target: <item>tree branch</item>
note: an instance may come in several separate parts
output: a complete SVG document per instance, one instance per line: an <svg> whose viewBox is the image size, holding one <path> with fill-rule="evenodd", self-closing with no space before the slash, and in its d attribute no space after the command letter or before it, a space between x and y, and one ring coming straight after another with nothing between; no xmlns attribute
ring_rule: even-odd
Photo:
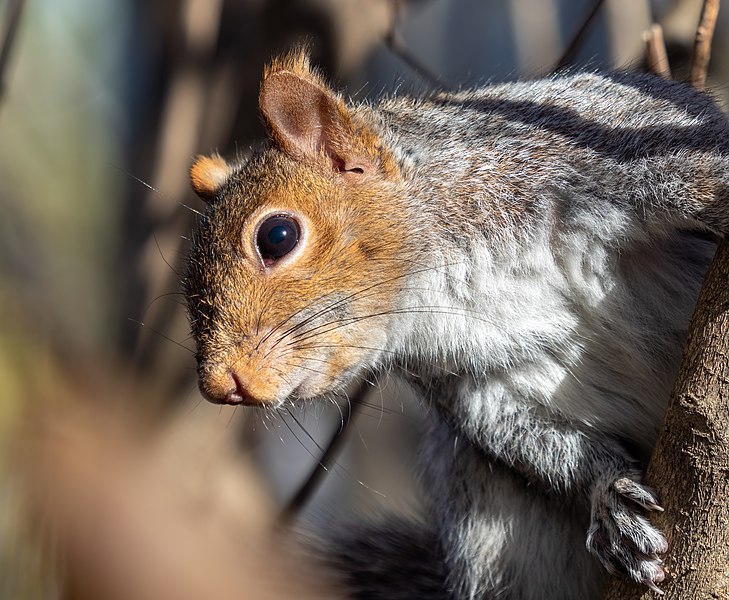
<svg viewBox="0 0 729 600"><path fill-rule="evenodd" d="M284 509L279 517L281 525L285 526L298 516L301 510L308 502L320 485L329 468L334 464L342 449L346 431L349 429L352 420L356 415L371 387L369 381L363 381L348 403L342 407L342 422L340 427L334 432L327 445L323 450L320 458L305 481Z"/></svg>
<svg viewBox="0 0 729 600"><path fill-rule="evenodd" d="M648 69L653 73L667 79L671 79L671 72L666 50L662 27L658 24L653 24L651 28L643 33L643 37L646 47L646 54Z"/></svg>
<svg viewBox="0 0 729 600"><path fill-rule="evenodd" d="M577 52L584 41L585 36L603 4L605 0L597 0L587 15L582 24L575 34L565 50L562 56L553 69L553 71L558 71L564 68L572 62Z"/></svg>
<svg viewBox="0 0 729 600"><path fill-rule="evenodd" d="M705 0L695 38L694 51L690 74L690 81L693 86L700 90L704 89L711 53L711 45L719 11L720 0Z"/></svg>
<svg viewBox="0 0 729 600"><path fill-rule="evenodd" d="M706 277L690 327L683 360L662 430L644 480L656 490L666 511L655 516L654 523L667 535L670 551L665 558L666 581L661 585L666 599L679 600L690 598L727 598L729 594L729 506L725 499L729 496L729 350L729 285L729 242L723 241ZM656 597L653 592L624 578L614 578L605 600L650 600Z"/></svg>
<svg viewBox="0 0 729 600"><path fill-rule="evenodd" d="M407 47L400 37L398 30L400 15L405 5L405 0L394 0L395 4L395 8L391 24L383 39L384 44L393 54L399 58L412 70L424 80L431 84L436 89L442 91L446 91L450 88L444 81L429 68L420 61Z"/></svg>

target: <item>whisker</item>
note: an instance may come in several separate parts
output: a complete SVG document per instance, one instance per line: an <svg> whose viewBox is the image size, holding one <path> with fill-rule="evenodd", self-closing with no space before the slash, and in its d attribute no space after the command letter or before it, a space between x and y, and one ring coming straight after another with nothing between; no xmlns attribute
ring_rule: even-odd
<svg viewBox="0 0 729 600"><path fill-rule="evenodd" d="M136 176L129 171L120 166L113 163L107 163L113 168L123 173L140 184L164 198L169 199L169 196L142 179ZM192 212L205 220L207 218L203 213L182 202L177 201L176 204Z"/></svg>
<svg viewBox="0 0 729 600"><path fill-rule="evenodd" d="M294 331L304 326L314 319L335 309L344 303L355 299L359 299L363 293L370 291L379 287L405 278L410 276L440 268L437 264L435 267L431 265L418 270L408 272L374 283L352 293L326 306L285 331L274 345ZM259 342L259 346L263 343L274 333L284 325L303 311L306 307L295 312L280 323L275 327Z"/></svg>
<svg viewBox="0 0 729 600"><path fill-rule="evenodd" d="M412 422L417 422L417 419L411 416L406 414L402 411L391 408L385 407L384 404L375 404L363 401L361 407L371 409L376 412L376 415L370 415L373 416L377 416L381 419L383 415L397 415L402 417ZM366 413L362 413L362 414L366 416Z"/></svg>
<svg viewBox="0 0 729 600"><path fill-rule="evenodd" d="M182 202L178 202L178 205L190 211L196 215L204 219L207 219L206 215L201 212ZM182 237L184 238L182 239L188 239L186 238Z"/></svg>
<svg viewBox="0 0 729 600"><path fill-rule="evenodd" d="M237 413L238 406L235 406L233 410L232 409L231 414L226 425L226 429L229 429L233 420Z"/></svg>
<svg viewBox="0 0 729 600"><path fill-rule="evenodd" d="M282 416L281 420L292 435L313 459L317 460L317 463L323 468L328 471L328 470L319 460L296 433L293 430L286 420ZM286 412L292 417L299 427L321 452L323 452L323 448L318 443L293 415L287 407Z"/></svg>
<svg viewBox="0 0 729 600"><path fill-rule="evenodd" d="M163 253L157 237L156 232L153 232L153 237L156 246L161 258L174 274L179 278L183 277L170 263L166 258Z"/></svg>
<svg viewBox="0 0 729 600"><path fill-rule="evenodd" d="M130 172L122 167L113 163L107 163L112 167L126 175L144 186L150 190L166 198L167 196L159 190L153 186L142 179L134 175Z"/></svg>
<svg viewBox="0 0 729 600"><path fill-rule="evenodd" d="M297 424L322 452L321 457L305 482L287 505L279 517L285 525L298 514L301 508L309 499L318 485L321 479L329 470L330 465L336 470L341 470L363 487L382 497L386 496L353 476L346 468L336 462L336 458L343 442L344 438L343 434L347 427L341 428L333 434L325 450L312 437L291 411L287 408L288 412ZM354 400L345 411L341 422L346 425L352 421L359 407L359 402L369 390L367 384L362 384L355 395Z"/></svg>
<svg viewBox="0 0 729 600"><path fill-rule="evenodd" d="M168 292L159 295L148 303L143 309L140 316L144 317L149 309L159 300L165 298L172 296L183 296L182 292ZM177 304L181 306L185 306L185 302L176 301L176 305Z"/></svg>
<svg viewBox="0 0 729 600"><path fill-rule="evenodd" d="M164 339L176 345L185 350L189 353L194 355L194 350L189 348L183 344L173 339L152 327L148 325L141 321L134 319L130 317L128 320L136 324L149 330L158 335Z"/></svg>
<svg viewBox="0 0 729 600"><path fill-rule="evenodd" d="M339 344L304 344L306 345L292 344L288 345L282 354L282 358L297 351L305 350L350 348L355 349L360 349L373 351L394 356L399 356L401 352L384 348L366 346L351 344L337 343ZM452 375L456 375L456 373L446 368L442 365L436 362L427 360L423 358L420 362L427 364L432 368L440 370L443 374ZM328 359L319 359L306 356L304 360L317 360L320 362L327 363ZM408 373L408 371L402 368L403 372Z"/></svg>
<svg viewBox="0 0 729 600"><path fill-rule="evenodd" d="M313 372L322 375L327 376L328 374L327 372L315 369L311 367L308 367L302 364L289 361L286 361L285 365L291 366Z"/></svg>
<svg viewBox="0 0 729 600"><path fill-rule="evenodd" d="M347 424L345 422L344 413L340 404L333 398L329 399L333 405L338 409L340 416L340 427L339 431L342 432ZM348 416L351 416L352 410L352 404L348 395L345 393L344 395L346 399L347 403L347 412Z"/></svg>
<svg viewBox="0 0 729 600"><path fill-rule="evenodd" d="M394 314L442 314L452 316L464 316L490 325L494 325L493 321L478 316L480 313L466 309L458 310L452 307L426 306L413 307L394 309L343 319L339 322L333 321L319 325L308 330L296 337L296 341L303 341L343 327L369 319Z"/></svg>

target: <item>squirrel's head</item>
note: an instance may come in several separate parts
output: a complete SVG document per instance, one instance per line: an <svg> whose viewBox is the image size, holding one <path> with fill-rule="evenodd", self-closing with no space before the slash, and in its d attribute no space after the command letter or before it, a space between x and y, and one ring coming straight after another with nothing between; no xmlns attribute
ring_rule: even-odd
<svg viewBox="0 0 729 600"><path fill-rule="evenodd" d="M191 170L192 187L209 206L194 235L185 286L193 335L197 344L199 383L204 395L213 402L278 405L288 398L309 398L343 388L357 373L374 365L386 340L388 323L406 272L411 267L412 225L398 200L402 190L402 177L396 160L368 118L345 103L310 66L304 53L296 53L273 63L264 73L258 104L269 135L269 143L239 164L230 165L218 156L198 158Z"/></svg>

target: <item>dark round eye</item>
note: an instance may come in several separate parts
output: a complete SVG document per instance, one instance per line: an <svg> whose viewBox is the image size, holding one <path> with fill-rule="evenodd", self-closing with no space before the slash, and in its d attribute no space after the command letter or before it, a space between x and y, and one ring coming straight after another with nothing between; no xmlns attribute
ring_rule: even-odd
<svg viewBox="0 0 729 600"><path fill-rule="evenodd" d="M262 259L276 260L291 252L298 242L300 235L299 227L296 221L292 218L287 216L277 215L268 218L260 224L257 234L256 243Z"/></svg>

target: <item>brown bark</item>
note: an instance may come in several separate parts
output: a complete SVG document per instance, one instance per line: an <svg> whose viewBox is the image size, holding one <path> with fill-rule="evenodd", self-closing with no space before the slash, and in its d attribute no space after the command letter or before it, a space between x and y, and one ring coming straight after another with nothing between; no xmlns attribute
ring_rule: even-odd
<svg viewBox="0 0 729 600"><path fill-rule="evenodd" d="M720 0L705 0L695 39L694 50L690 76L691 84L698 89L703 90L705 85L711 53L711 45L718 15Z"/></svg>
<svg viewBox="0 0 729 600"><path fill-rule="evenodd" d="M729 241L723 241L707 274L691 323L683 359L663 427L646 474L646 482L658 492L665 510L653 522L666 534L671 549L665 559L666 580L661 586L665 593L664 598L677 600L729 598ZM623 578L613 578L605 600L649 599L659 597L644 586L635 585Z"/></svg>
<svg viewBox="0 0 729 600"><path fill-rule="evenodd" d="M646 53L648 69L655 74L668 79L672 77L665 44L662 26L656 23L648 30L644 34L644 40L646 44Z"/></svg>

